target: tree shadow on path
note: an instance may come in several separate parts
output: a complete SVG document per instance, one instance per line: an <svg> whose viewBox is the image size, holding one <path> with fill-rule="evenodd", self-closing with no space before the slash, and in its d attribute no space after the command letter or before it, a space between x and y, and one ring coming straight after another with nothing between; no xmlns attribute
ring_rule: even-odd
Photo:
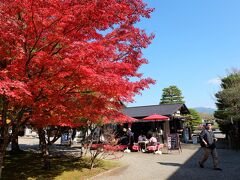
<svg viewBox="0 0 240 180"><path fill-rule="evenodd" d="M200 149L183 164L179 166L181 167L172 175L167 179L170 180L189 179L193 180L208 179L214 180L215 179L228 180L232 180L239 179L240 175L240 164L239 166L240 158L240 152L235 151L227 149L217 149L217 150L219 157L220 162L220 166L223 170L224 171L219 171L213 170L213 164L211 156L204 165L204 168L200 168L197 162L201 159L203 152L202 148L198 148ZM172 164L171 162L170 165Z"/></svg>

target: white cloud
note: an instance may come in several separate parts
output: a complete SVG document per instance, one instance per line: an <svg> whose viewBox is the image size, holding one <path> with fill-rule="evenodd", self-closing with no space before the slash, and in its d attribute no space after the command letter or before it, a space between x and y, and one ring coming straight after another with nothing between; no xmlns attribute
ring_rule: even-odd
<svg viewBox="0 0 240 180"><path fill-rule="evenodd" d="M218 76L217 78L215 78L208 80L207 84L214 85L220 85L221 84L221 80Z"/></svg>

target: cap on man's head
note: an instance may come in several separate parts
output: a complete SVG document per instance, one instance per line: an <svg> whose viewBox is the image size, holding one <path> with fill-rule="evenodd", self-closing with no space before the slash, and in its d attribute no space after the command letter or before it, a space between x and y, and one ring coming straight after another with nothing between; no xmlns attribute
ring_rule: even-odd
<svg viewBox="0 0 240 180"><path fill-rule="evenodd" d="M211 123L206 123L206 126L210 125L214 125Z"/></svg>

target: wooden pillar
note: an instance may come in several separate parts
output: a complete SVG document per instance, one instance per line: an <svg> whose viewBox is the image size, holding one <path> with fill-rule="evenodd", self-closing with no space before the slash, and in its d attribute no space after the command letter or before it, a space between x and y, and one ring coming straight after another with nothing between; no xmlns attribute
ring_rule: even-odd
<svg viewBox="0 0 240 180"><path fill-rule="evenodd" d="M170 130L169 121L165 121L163 126L164 130L163 128L164 134L164 143L167 143L167 135L170 134Z"/></svg>

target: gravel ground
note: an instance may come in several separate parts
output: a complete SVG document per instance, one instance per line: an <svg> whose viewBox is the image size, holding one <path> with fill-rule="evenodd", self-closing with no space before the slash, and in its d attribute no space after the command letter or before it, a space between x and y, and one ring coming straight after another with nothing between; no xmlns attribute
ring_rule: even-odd
<svg viewBox="0 0 240 180"><path fill-rule="evenodd" d="M202 149L197 145L188 144L183 146L183 151L180 155L177 150L172 152L173 153L160 155L154 154L148 154L139 152L127 154L120 160L125 165L124 167L96 177L92 179L95 180L132 180L136 179L141 180L151 179L166 180L185 180L192 179L190 180L211 179L219 179L223 180L240 179L240 164L239 166L240 158L240 152L224 149L218 149L218 152L220 160L220 165L223 171L217 171L213 170L212 160L210 157L205 164L205 169L200 169L197 163L200 158L202 154Z"/></svg>
<svg viewBox="0 0 240 180"><path fill-rule="evenodd" d="M226 149L217 149L219 156L220 162L220 166L224 171L217 171L213 170L212 160L210 157L205 164L205 169L200 169L197 163L202 155L202 150L199 146L199 144L194 145L192 144L183 144L182 147L182 154L177 151L173 151L167 154L166 151L162 151L166 153L160 155L158 154L147 153L137 152L125 153L121 159L113 161L120 161L123 166L114 170L107 172L92 178L94 180L136 180L134 179L143 180L147 179L170 180L185 180L192 179L190 180L207 179L212 179L231 180L240 179L240 153L232 150ZM21 148L26 149L38 150L38 139L33 138L19 137L19 143ZM56 150L63 152L74 153L79 153L79 149L77 147L71 148L63 146L59 146L60 142L58 140Z"/></svg>
<svg viewBox="0 0 240 180"><path fill-rule="evenodd" d="M73 145L72 147L66 146L62 146L59 138L53 145L49 147L51 154L58 155L66 154L74 156L80 156L81 154L81 149L79 145ZM29 136L30 137L23 136L25 137L19 137L19 145L21 149L26 150L32 151L35 152L40 152L39 147L39 140L38 138Z"/></svg>

